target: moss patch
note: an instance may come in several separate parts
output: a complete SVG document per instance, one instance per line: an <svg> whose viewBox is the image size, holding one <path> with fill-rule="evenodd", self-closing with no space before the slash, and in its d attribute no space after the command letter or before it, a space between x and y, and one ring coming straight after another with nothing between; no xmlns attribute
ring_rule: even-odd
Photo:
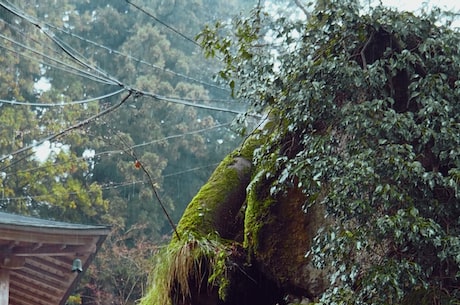
<svg viewBox="0 0 460 305"><path fill-rule="evenodd" d="M174 236L169 245L158 254L151 280L151 286L148 292L141 302L142 305L217 304L219 300L224 298L226 289L229 283L227 271L235 267L228 262L239 256L232 241L237 232L242 230L242 225L237 222L238 214L246 199L246 189L252 174L252 154L254 149L261 140L257 137L251 137L245 143L242 148L235 151L226 157L219 165L206 183L192 200L186 209L177 227L178 237Z"/></svg>
<svg viewBox="0 0 460 305"><path fill-rule="evenodd" d="M248 204L245 217L245 246L251 254L254 262L264 275L273 280L287 293L314 297L320 294L326 288L326 282L321 271L314 268L305 256L319 227L323 224L324 218L320 207L312 207L307 214L302 212L302 207L307 198L299 189L293 188L288 190L286 194L274 198L268 194L267 180L261 180L252 187L248 196Z"/></svg>
<svg viewBox="0 0 460 305"><path fill-rule="evenodd" d="M183 215L178 225L178 229L179 236L185 232L194 232L205 236L209 234L217 234L222 237L229 238L237 228L234 228L237 215L246 197L246 186L249 180L250 174L251 163L245 159L228 156L222 162L216 169L208 181L200 190L188 206Z"/></svg>

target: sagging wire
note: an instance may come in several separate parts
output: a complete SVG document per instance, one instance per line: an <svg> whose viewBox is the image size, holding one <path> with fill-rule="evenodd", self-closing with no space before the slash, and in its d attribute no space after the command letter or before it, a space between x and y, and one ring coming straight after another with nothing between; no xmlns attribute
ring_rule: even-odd
<svg viewBox="0 0 460 305"><path fill-rule="evenodd" d="M201 48L200 44L191 38L187 36L171 26L167 24L158 18L150 12L138 5L128 0L125 0L127 3L143 13L153 19L167 28L174 33L180 36L186 40L197 46Z"/></svg>
<svg viewBox="0 0 460 305"><path fill-rule="evenodd" d="M199 104L193 102L185 101L187 100L172 97L168 97L164 96L154 93L146 91L139 90L138 92L141 96L145 96L153 98L157 100L184 105L191 106L204 109L230 113L237 114L243 114L246 112L242 111L225 108L207 105Z"/></svg>
<svg viewBox="0 0 460 305"><path fill-rule="evenodd" d="M107 73L97 68L86 63L84 57L82 58L74 54L75 50L68 46L51 33L37 21L33 20L33 18L22 13L19 10L1 3L0 5L15 15L23 19L37 27L55 43L64 52L72 59L84 67L97 72L103 76L91 74L94 77L100 78L108 83L108 84L117 85L123 88L127 88L127 86ZM130 87L129 90L136 91L139 96L147 96L155 98L157 100L169 102L186 105L198 108L237 114L243 114L245 111L241 111L206 105L190 102L177 98L167 97L154 93L138 90Z"/></svg>
<svg viewBox="0 0 460 305"><path fill-rule="evenodd" d="M0 47L8 51L46 66L50 67L75 75L89 79L93 81L99 82L107 84L112 84L110 81L110 83L96 75L82 69L69 64L58 58L62 55L48 45L46 45L43 47L58 56L54 57L46 54L26 45L4 35L0 37L24 49L29 51L33 54L38 55L44 58L49 60L49 62L41 60L39 60L35 57L27 55L23 52L20 52L5 46L0 45ZM4 20L0 19L0 21L6 25L12 30L20 35L25 39L31 40L38 45L42 46L44 45L29 35L26 35L23 30L8 22ZM54 61L57 64L53 64Z"/></svg>
<svg viewBox="0 0 460 305"><path fill-rule="evenodd" d="M31 145L22 148L7 156L0 158L0 163L14 155L17 155L30 150L34 147L42 144L47 141L51 142L58 139L76 129L79 129L89 124L93 121L115 110L125 103L133 94L135 98L142 96L148 96L159 100L183 104L196 107L221 111L236 113L242 113L231 110L196 104L183 101L173 98L169 98L156 94L130 88L107 73L99 68L87 63L85 57L80 55L77 51L58 38L38 21L18 10L9 2L10 6L0 2L0 6L13 14L30 23L39 29L43 33L63 52L72 60L83 67L98 74L89 74L90 76L104 81L108 84L117 85L123 88L118 93L128 91L128 94L118 103L104 110L97 114L66 128ZM136 168L142 169L149 181L156 198L175 233L179 241L180 238L175 225L160 197L155 185L154 181L150 173L136 155L133 149L125 150L134 160ZM1 172L30 156L30 154L19 159L17 159L0 169ZM21 47L33 52L39 51L34 50L3 35L3 38L20 45ZM40 56L47 56L40 52L39 52ZM62 64L64 62L57 61Z"/></svg>
<svg viewBox="0 0 460 305"><path fill-rule="evenodd" d="M160 139L156 139L149 142L147 142L130 146L128 149L132 149L146 146L158 143L165 141L182 137L195 134L201 133L231 125L231 123L225 123L217 125L188 132L167 136ZM87 160L94 159L101 156L117 154L125 152L126 149L120 149L116 150L109 150L96 153L90 157L77 157L77 160ZM38 171L38 170L45 169L51 166L57 166L66 163L55 163L52 165L48 165L40 166L32 168L25 170L16 171L13 173L8 174L8 176L15 175L22 173ZM178 175L184 173L190 172L217 165L218 164L212 164L202 167L197 167L189 169L184 170L179 172L163 175L163 177L168 177Z"/></svg>
<svg viewBox="0 0 460 305"><path fill-rule="evenodd" d="M37 55L63 66L62 67L48 63L45 65L76 75L81 76L94 81L102 83L107 84L113 85L114 83L96 74L91 73L82 69L78 68L66 63L60 59L54 58L34 49L1 34L0 33L0 37L26 50L31 52L33 54ZM0 47L8 51L40 63L45 64L45 62L36 59L23 53L2 45Z"/></svg>
<svg viewBox="0 0 460 305"><path fill-rule="evenodd" d="M3 103L13 105L24 105L28 106L47 107L55 107L59 106L60 107L69 105L84 104L91 102L96 101L114 96L126 91L124 88L113 92L100 96L83 100L67 102L57 103L42 103L26 102L22 102L11 100L6 100L0 99L0 103Z"/></svg>
<svg viewBox="0 0 460 305"><path fill-rule="evenodd" d="M137 156L135 152L123 139L123 138L117 135L119 140L123 145L123 151L133 159L135 168L142 170L146 176L148 180L154 194L161 208L176 236L180 241L180 236L177 230L177 226L175 225L164 204L161 199L152 177L150 173L144 165Z"/></svg>
<svg viewBox="0 0 460 305"><path fill-rule="evenodd" d="M59 48L73 60L80 65L85 68L89 69L103 76L99 76L112 84L122 86L122 83L111 76L106 72L100 69L85 62L85 57L81 55L75 50L57 37L45 26L41 24L41 22L17 9L13 4L8 1L5 1L10 4L8 6L4 3L0 3L0 6L20 18L28 22L37 28L52 41L55 43L58 48Z"/></svg>
<svg viewBox="0 0 460 305"><path fill-rule="evenodd" d="M79 128L88 124L93 120L106 114L114 110L120 106L134 93L136 97L145 96L151 97L158 100L181 104L205 109L240 114L244 112L239 111L189 102L175 98L169 98L153 93L139 90L127 87L127 86L99 69L90 65L73 53L75 51L58 40L53 34L48 32L48 30L41 26L39 22L21 12L13 6L0 3L0 6L4 8L13 14L33 24L49 37L54 43L58 45L60 49L72 59L82 66L95 71L106 76L101 76L95 75L95 77L99 77L111 84L117 85L122 87L121 92L126 90L130 93L121 102L111 107L110 107L98 114L69 127L53 135L39 141L31 145L22 148L6 156L0 158L0 163L6 159L19 154L39 145L40 145L46 141L50 141L58 138L66 134L70 131ZM23 159L21 159L7 165L7 168Z"/></svg>
<svg viewBox="0 0 460 305"><path fill-rule="evenodd" d="M65 135L74 130L79 129L89 124L93 121L115 110L125 103L132 95L137 96L136 92L129 90L127 95L118 103L86 119L64 129L52 135L38 141L32 144L19 149L12 153L6 156L0 157L0 163L11 157L30 150L35 147L40 145L47 141L51 142L60 138ZM1 168L0 167L0 171L3 171L8 168L16 164L24 159L28 156L18 159L11 163ZM123 91L127 91L124 88Z"/></svg>
<svg viewBox="0 0 460 305"><path fill-rule="evenodd" d="M230 91L229 89L222 87L218 85L203 81L184 74L178 73L166 68L163 68L154 64L128 54L119 51L93 41L83 37L61 28L55 26L48 23L46 23L47 26L70 36L105 50L111 54L115 54L126 58L144 65L149 66L155 69L163 72L168 73L186 80L201 84L207 87L211 87L228 92Z"/></svg>

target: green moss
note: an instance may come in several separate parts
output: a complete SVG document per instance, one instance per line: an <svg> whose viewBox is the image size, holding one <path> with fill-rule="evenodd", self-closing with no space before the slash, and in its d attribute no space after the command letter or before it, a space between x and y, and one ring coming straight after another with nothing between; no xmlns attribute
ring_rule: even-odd
<svg viewBox="0 0 460 305"><path fill-rule="evenodd" d="M277 170L274 168L275 160L277 154L272 154L271 160L264 160L264 165L259 164L254 172L256 173L247 189L248 190L247 199L247 203L244 220L244 247L249 250L249 253L254 253L258 248L259 235L263 226L270 222L270 207L276 203L276 199L269 193L270 188L274 180L266 177L273 173ZM269 121L266 125L264 131L274 128L273 125L273 121Z"/></svg>
<svg viewBox="0 0 460 305"><path fill-rule="evenodd" d="M247 204L244 221L244 247L249 250L249 253L254 253L258 248L259 235L262 228L269 222L270 212L270 206L274 204L276 200L267 194L267 188L268 181L263 176L265 175L265 171L261 170L258 174L253 180L253 181L248 189Z"/></svg>
<svg viewBox="0 0 460 305"><path fill-rule="evenodd" d="M238 184L239 177L236 169L230 168L235 159L230 155L223 160L216 169L208 181L200 190L190 203L184 213L178 225L177 231L178 229L179 236L188 231L195 232L206 235L211 233L215 233L215 217L214 213L218 205L226 201L231 191L232 186Z"/></svg>
<svg viewBox="0 0 460 305"><path fill-rule="evenodd" d="M223 207L223 203L229 204L229 201L235 200L232 197L238 189L237 188L243 184L244 192L246 188L245 184L249 183L252 168L248 166L242 170L232 166L237 162L238 158L242 158L250 162L255 148L259 146L263 140L257 135L253 135L246 140L241 148L236 150L230 154L220 163L206 183L192 200L185 211L178 225L178 233L190 231L200 232L202 234L214 234L216 230L216 213L218 213L219 208ZM242 181L243 177L247 177L247 182Z"/></svg>
<svg viewBox="0 0 460 305"><path fill-rule="evenodd" d="M141 305L170 305L175 303L174 299L192 300L203 287L215 292L216 297L224 298L226 289L229 284L227 277L227 268L226 264L229 253L230 241L223 238L229 225L236 215L246 198L246 187L250 180L252 169L251 163L253 151L262 140L258 137L249 137L241 148L228 155L219 165L206 183L192 200L186 209L177 227L178 237L174 235L169 245L162 250L157 256L153 273L151 277L150 289L141 301Z"/></svg>

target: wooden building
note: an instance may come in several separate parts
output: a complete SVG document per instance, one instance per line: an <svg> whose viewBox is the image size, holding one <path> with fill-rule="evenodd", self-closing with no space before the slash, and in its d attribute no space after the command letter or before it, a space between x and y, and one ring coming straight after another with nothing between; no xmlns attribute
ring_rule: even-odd
<svg viewBox="0 0 460 305"><path fill-rule="evenodd" d="M86 269L90 264L96 253L109 233L109 228L102 226L96 226L66 223L16 215L0 212L0 305L64 305Z"/></svg>

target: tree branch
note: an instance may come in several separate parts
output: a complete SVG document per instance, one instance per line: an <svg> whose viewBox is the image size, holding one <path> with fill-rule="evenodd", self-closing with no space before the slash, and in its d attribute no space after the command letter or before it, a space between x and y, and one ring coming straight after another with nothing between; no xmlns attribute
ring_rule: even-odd
<svg viewBox="0 0 460 305"><path fill-rule="evenodd" d="M295 4L301 9L307 18L307 20L310 16L310 14L305 7L301 4L299 0L294 0Z"/></svg>

